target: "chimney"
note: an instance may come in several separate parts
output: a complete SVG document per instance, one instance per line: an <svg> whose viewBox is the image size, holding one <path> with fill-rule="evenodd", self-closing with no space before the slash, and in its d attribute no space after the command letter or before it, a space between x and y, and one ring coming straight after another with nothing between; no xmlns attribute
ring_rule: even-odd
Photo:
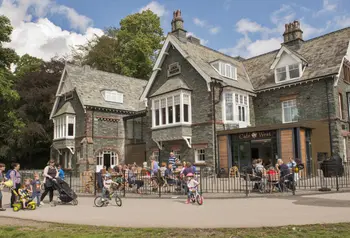
<svg viewBox="0 0 350 238"><path fill-rule="evenodd" d="M177 10L173 12L173 18L171 24L172 28L172 32L171 33L175 36L181 41L186 42L186 32L183 28L183 22L184 22L181 15L181 11L179 10Z"/></svg>
<svg viewBox="0 0 350 238"><path fill-rule="evenodd" d="M299 21L295 21L288 24L285 24L285 31L283 35L284 39L284 44L288 45L289 46L296 46L298 49L303 42L303 38L302 36L303 32L300 28L300 24Z"/></svg>
<svg viewBox="0 0 350 238"><path fill-rule="evenodd" d="M187 37L188 42L190 42L197 45L200 45L200 39L195 37L191 35Z"/></svg>

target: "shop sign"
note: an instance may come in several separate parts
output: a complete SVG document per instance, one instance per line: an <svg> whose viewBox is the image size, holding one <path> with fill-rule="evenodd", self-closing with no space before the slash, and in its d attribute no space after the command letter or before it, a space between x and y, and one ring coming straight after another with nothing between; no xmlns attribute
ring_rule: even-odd
<svg viewBox="0 0 350 238"><path fill-rule="evenodd" d="M240 140L250 140L259 139L275 137L276 135L276 131L261 131L257 132L253 132L237 134L237 138Z"/></svg>

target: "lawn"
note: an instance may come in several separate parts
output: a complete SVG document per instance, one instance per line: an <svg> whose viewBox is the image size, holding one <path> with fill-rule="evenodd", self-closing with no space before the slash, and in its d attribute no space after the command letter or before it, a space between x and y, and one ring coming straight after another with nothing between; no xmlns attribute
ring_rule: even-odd
<svg viewBox="0 0 350 238"><path fill-rule="evenodd" d="M338 237L350 237L350 223L318 225L298 226L294 226L271 228L241 229L176 229L154 228L145 228L141 229L131 228L124 228L104 227L77 225L71 225L39 222L9 218L4 218L0 217L0 237L19 237L23 238L40 237L44 238L51 237L62 237L83 238L94 237L98 238L113 237L160 237L164 238L169 237L228 237L232 238L255 237L274 237L278 238L299 237L316 237L318 238L323 237L327 238Z"/></svg>

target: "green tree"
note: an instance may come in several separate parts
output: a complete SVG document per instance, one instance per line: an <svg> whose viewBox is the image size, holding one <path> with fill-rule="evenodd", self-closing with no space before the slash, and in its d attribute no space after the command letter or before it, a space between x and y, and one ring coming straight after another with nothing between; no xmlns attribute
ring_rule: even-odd
<svg viewBox="0 0 350 238"><path fill-rule="evenodd" d="M8 157L11 150L11 146L15 143L16 137L24 125L18 118L16 112L14 108L16 103L19 99L19 95L13 88L14 77L10 70L11 65L17 62L18 58L17 54L11 49L3 47L3 42L10 42L10 35L12 31L12 27L10 23L9 19L4 16L0 16L0 113L0 158Z"/></svg>
<svg viewBox="0 0 350 238"><path fill-rule="evenodd" d="M148 79L152 70L152 67L157 53L161 47L161 42L164 40L163 31L160 25L160 20L158 16L151 11L148 10L141 13L136 13L128 16L120 21L120 28L109 28L105 31L105 35L98 37L79 49L79 53L75 54L75 60L81 62L82 65L87 64L98 69L121 74L138 78Z"/></svg>
<svg viewBox="0 0 350 238"><path fill-rule="evenodd" d="M26 73L31 72L39 71L41 66L43 62L42 60L35 57L33 57L27 54L26 54L22 56L17 63L15 73L16 77L19 78L26 74Z"/></svg>

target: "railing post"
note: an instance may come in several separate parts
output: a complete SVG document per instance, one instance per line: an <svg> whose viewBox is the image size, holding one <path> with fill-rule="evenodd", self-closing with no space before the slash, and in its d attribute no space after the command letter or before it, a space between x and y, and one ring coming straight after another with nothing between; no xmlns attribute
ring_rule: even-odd
<svg viewBox="0 0 350 238"><path fill-rule="evenodd" d="M123 184L124 182L123 191L123 197L127 196L126 195L126 171L124 168L123 177L123 181L124 179Z"/></svg>
<svg viewBox="0 0 350 238"><path fill-rule="evenodd" d="M97 178L97 174L98 173L94 172L94 196L96 196L97 192L97 186L98 188L97 183L98 183Z"/></svg>
<svg viewBox="0 0 350 238"><path fill-rule="evenodd" d="M295 195L296 186L295 179L295 171L296 167L292 164L292 194Z"/></svg>
<svg viewBox="0 0 350 238"><path fill-rule="evenodd" d="M199 177L200 175L200 193L203 194L202 184L203 180L202 175L202 168L205 168L203 167L199 169L201 170L198 172L200 172Z"/></svg>
<svg viewBox="0 0 350 238"><path fill-rule="evenodd" d="M70 170L69 174L70 178L69 179L70 187L72 187L72 172Z"/></svg>
<svg viewBox="0 0 350 238"><path fill-rule="evenodd" d="M249 175L250 174L246 173L246 197L250 196L249 195L248 183L249 181Z"/></svg>
<svg viewBox="0 0 350 238"><path fill-rule="evenodd" d="M158 179L157 177L158 183L158 191L159 195L158 195L160 199L161 195L161 181L160 183L161 175L160 170L158 169L157 173Z"/></svg>

